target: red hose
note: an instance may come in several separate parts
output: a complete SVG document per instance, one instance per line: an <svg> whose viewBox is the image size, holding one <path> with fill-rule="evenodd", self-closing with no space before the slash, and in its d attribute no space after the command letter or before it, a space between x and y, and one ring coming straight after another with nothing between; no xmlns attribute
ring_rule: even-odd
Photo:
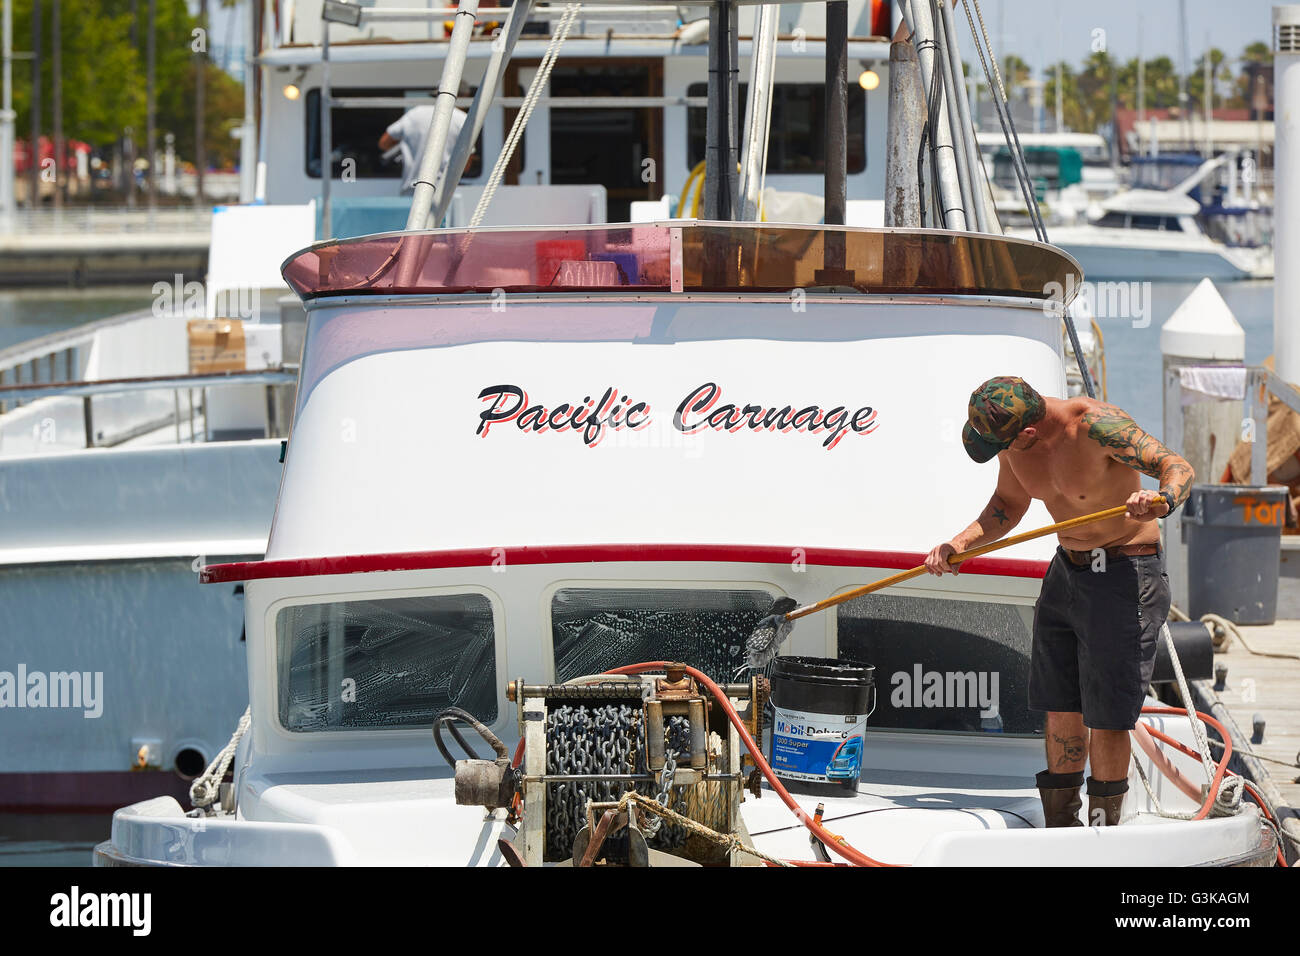
<svg viewBox="0 0 1300 956"><path fill-rule="evenodd" d="M1195 784L1181 773L1165 752L1160 749L1148 725L1139 719L1132 732L1133 736L1159 772L1198 805L1203 798L1201 787Z"/></svg>
<svg viewBox="0 0 1300 956"><path fill-rule="evenodd" d="M720 704L762 773L779 797L813 835L829 849L851 863L859 866L892 867L901 865L886 863L873 859L832 834L809 816L793 799L761 755L761 749L754 741L730 701L720 687L704 673L690 666L679 665L706 688ZM670 663L662 661L630 665L606 671L607 674L636 674L648 671L664 670Z"/></svg>
<svg viewBox="0 0 1300 956"><path fill-rule="evenodd" d="M1205 802L1198 812L1191 819L1200 820L1208 815L1217 797L1218 791L1232 754L1232 748L1230 736L1222 724L1212 717L1197 711L1197 718L1217 729L1224 743L1224 753L1217 765L1215 774L1211 781ZM1146 730L1154 736L1198 760L1202 757L1149 725ZM1143 707L1141 713L1187 716L1186 710L1168 707Z"/></svg>
<svg viewBox="0 0 1300 956"><path fill-rule="evenodd" d="M1277 820L1271 812L1261 794L1256 790L1252 784L1243 779L1243 786L1255 799L1258 805L1263 812L1267 819L1277 825ZM1289 868L1282 850L1282 842L1279 838L1279 843L1276 849L1276 853L1278 861L1280 867Z"/></svg>
<svg viewBox="0 0 1300 956"><path fill-rule="evenodd" d="M791 796L772 770L725 693L712 679L698 669L685 665L677 665L703 685L721 706L763 775L781 800L822 844L855 866L900 867L909 864L891 864L876 860L833 835L808 815ZM1232 754L1231 739L1224 727L1211 716L1197 711L1198 718L1216 729L1223 740L1224 752L1218 763L1204 804L1192 819L1199 820L1207 816L1216 798ZM611 675L629 675L666 669L670 662L652 661L615 668L603 673ZM1146 729L1151 735L1194 759L1200 760L1201 756L1175 739L1148 725ZM1170 707L1143 707L1141 713L1186 716L1186 710ZM1259 795L1250 784L1243 781L1270 820L1274 819ZM521 738L515 752L512 765L517 768L521 764L525 741ZM786 861L799 866L837 866L842 864ZM1282 866L1287 866L1279 846L1278 857Z"/></svg>

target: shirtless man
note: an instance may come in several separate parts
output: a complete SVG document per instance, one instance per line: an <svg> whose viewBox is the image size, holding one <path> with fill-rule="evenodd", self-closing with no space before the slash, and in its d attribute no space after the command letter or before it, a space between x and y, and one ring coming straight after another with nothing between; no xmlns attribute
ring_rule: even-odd
<svg viewBox="0 0 1300 956"><path fill-rule="evenodd" d="M1057 552L1047 571L1035 609L1028 706L1046 713L1047 770L1036 775L1047 827L1078 826L1085 761L1090 761L1088 821L1093 825L1117 825L1126 791L1130 755L1129 732L1137 721L1152 672L1158 636L1171 604L1156 520L1186 500L1194 477L1192 468L1113 405L1082 397L1070 399L1044 398L1020 378L998 376L972 392L963 439L968 454L979 464L998 457L999 473L995 493L974 523L930 552L925 563L930 574L957 573L948 556L999 539L1016 527L1033 499L1040 499L1057 522L1127 503L1127 514L1060 533ZM1160 492L1140 489L1141 473L1159 479Z"/></svg>

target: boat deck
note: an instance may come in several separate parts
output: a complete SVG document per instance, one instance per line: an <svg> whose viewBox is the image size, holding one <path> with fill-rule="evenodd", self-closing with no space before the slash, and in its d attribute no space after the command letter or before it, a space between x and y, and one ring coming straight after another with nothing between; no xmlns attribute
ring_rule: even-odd
<svg viewBox="0 0 1300 956"><path fill-rule="evenodd" d="M1241 631L1250 648L1258 652L1293 655L1290 659L1254 655L1236 640L1230 641L1215 657L1215 665L1228 667L1224 689L1216 693L1244 735L1253 738L1253 725L1256 714L1266 722L1261 743L1252 743L1252 749L1264 764L1285 805L1300 810L1300 691L1300 619L1280 619L1271 625L1241 626Z"/></svg>

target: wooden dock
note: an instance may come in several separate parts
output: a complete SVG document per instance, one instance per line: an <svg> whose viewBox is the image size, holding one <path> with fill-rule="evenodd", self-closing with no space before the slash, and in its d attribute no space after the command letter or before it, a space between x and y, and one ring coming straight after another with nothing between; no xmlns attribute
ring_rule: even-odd
<svg viewBox="0 0 1300 956"><path fill-rule="evenodd" d="M1263 741L1251 744L1251 749L1263 764L1284 804L1295 812L1300 813L1300 722L1300 620L1282 618L1272 625L1238 626L1244 640L1255 653L1234 638L1215 655L1216 668L1227 667L1223 689L1213 693L1224 704L1244 736L1251 740L1256 716L1264 720ZM1287 829L1293 834L1300 830L1300 820L1292 820ZM1292 655L1288 657L1268 657L1261 654Z"/></svg>

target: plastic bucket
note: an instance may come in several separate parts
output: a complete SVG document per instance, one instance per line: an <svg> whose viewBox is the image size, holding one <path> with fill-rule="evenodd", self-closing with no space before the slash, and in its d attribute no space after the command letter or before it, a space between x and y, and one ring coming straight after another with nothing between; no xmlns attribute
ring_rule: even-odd
<svg viewBox="0 0 1300 956"><path fill-rule="evenodd" d="M856 793L864 748L866 722L875 705L874 666L821 658L785 656L776 658L771 671L772 703L775 711L768 762L789 791L828 796L850 796Z"/></svg>
<svg viewBox="0 0 1300 956"><path fill-rule="evenodd" d="M536 284L544 287L554 284L562 262L575 260L582 261L587 259L586 243L582 240L558 239L536 241L535 246L535 255L537 266Z"/></svg>

